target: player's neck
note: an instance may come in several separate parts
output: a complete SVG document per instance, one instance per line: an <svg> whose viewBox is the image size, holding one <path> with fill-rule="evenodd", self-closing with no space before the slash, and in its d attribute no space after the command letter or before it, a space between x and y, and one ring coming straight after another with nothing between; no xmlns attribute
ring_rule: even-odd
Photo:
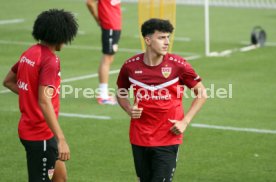
<svg viewBox="0 0 276 182"><path fill-rule="evenodd" d="M148 52L145 52L144 56L144 60L143 60L146 65L151 66L156 66L162 63L163 59L163 55L160 55Z"/></svg>
<svg viewBox="0 0 276 182"><path fill-rule="evenodd" d="M40 44L45 46L49 48L52 52L55 52L56 50L56 46L54 45L52 45L42 41Z"/></svg>

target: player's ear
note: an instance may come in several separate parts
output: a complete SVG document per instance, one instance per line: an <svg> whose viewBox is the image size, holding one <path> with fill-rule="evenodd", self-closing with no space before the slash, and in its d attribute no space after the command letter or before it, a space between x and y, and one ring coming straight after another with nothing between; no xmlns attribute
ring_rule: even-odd
<svg viewBox="0 0 276 182"><path fill-rule="evenodd" d="M146 45L150 45L151 41L151 40L150 36L146 36L145 35L144 40L146 44Z"/></svg>

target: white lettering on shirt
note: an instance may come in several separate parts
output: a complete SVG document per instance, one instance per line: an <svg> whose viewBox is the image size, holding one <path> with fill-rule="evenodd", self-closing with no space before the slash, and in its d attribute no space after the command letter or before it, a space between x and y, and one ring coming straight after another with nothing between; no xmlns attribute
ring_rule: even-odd
<svg viewBox="0 0 276 182"><path fill-rule="evenodd" d="M21 89L27 91L28 91L28 84L22 81L18 80L17 84L19 89Z"/></svg>
<svg viewBox="0 0 276 182"><path fill-rule="evenodd" d="M137 99L141 100L139 101L146 100L148 101L149 100L171 100L171 94L161 95L145 94L146 95L138 94L136 95Z"/></svg>
<svg viewBox="0 0 276 182"><path fill-rule="evenodd" d="M35 63L35 62L29 59L24 56L20 59L20 63L25 63L33 67L34 67Z"/></svg>

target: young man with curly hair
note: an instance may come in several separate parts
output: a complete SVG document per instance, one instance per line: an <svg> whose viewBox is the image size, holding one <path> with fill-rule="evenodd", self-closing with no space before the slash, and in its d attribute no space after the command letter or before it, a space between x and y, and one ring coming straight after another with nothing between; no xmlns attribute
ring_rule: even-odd
<svg viewBox="0 0 276 182"><path fill-rule="evenodd" d="M76 35L78 27L76 20L72 14L63 10L52 9L43 12L38 16L34 23L32 35L39 42L27 49L21 56L15 65L11 69L4 80L3 85L15 93L19 95L19 107L21 114L18 127L18 131L21 142L25 148L26 152L29 182L64 182L68 179L64 161L70 160L70 150L62 130L58 122L59 104L60 76L60 60L54 51L60 51L64 44L70 43Z"/></svg>

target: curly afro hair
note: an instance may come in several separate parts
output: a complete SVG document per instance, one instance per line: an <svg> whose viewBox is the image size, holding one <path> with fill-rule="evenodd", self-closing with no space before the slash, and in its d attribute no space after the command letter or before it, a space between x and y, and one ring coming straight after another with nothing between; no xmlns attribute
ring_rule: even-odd
<svg viewBox="0 0 276 182"><path fill-rule="evenodd" d="M144 22L141 27L141 32L143 37L147 36L148 35L153 34L156 30L162 32L168 33L172 33L174 29L173 25L171 24L169 20L165 20L156 18L152 18Z"/></svg>
<svg viewBox="0 0 276 182"><path fill-rule="evenodd" d="M73 40L77 33L78 27L78 25L75 18L72 13L61 10L55 9L51 9L47 11L44 11L39 15L35 21L32 34L34 38L38 41L43 41L50 44L55 45L65 43L65 44L69 43Z"/></svg>

